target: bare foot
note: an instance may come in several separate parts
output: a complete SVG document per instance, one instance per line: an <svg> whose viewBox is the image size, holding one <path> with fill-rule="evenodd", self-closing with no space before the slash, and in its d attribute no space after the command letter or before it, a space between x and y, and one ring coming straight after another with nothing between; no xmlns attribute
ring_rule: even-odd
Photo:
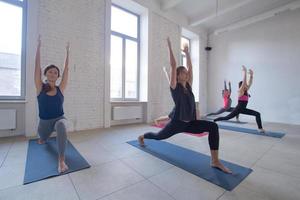
<svg viewBox="0 0 300 200"><path fill-rule="evenodd" d="M145 147L144 140L144 136L142 135L138 137L138 141L140 146L143 147Z"/></svg>
<svg viewBox="0 0 300 200"><path fill-rule="evenodd" d="M68 166L66 165L65 161L59 161L58 167L58 171L59 173L63 173L67 171L68 170Z"/></svg>
<svg viewBox="0 0 300 200"><path fill-rule="evenodd" d="M223 165L221 162L217 161L218 162L213 162L211 163L211 167L216 168L226 173L231 174L232 174L232 171Z"/></svg>
<svg viewBox="0 0 300 200"><path fill-rule="evenodd" d="M43 140L39 138L37 142L39 144L44 144L46 142L44 141Z"/></svg>

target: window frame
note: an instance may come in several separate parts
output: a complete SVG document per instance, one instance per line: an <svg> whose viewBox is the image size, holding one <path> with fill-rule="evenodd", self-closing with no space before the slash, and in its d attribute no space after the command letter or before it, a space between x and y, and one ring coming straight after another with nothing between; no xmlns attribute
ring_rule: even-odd
<svg viewBox="0 0 300 200"><path fill-rule="evenodd" d="M140 42L140 15L137 14L118 5L112 3L111 8L114 7L133 15L137 17L137 38L135 38L125 34L111 30L111 35L118 37L122 39L122 97L120 98L112 98L110 94L110 100L113 101L123 101L121 102L130 101L139 101L140 91ZM137 81L136 90L137 94L136 98L126 98L125 95L125 90L126 82L125 84L126 77L125 72L126 66L126 40L130 40L136 42L137 44ZM111 91L111 86L110 89Z"/></svg>
<svg viewBox="0 0 300 200"><path fill-rule="evenodd" d="M2 2L22 8L22 37L21 56L21 67L20 65L21 72L20 88L21 92L20 96L4 96L0 95L0 101L3 100L25 100L26 88L26 41L27 31L26 33L27 25L27 0L21 0L23 1L15 0L0 0Z"/></svg>

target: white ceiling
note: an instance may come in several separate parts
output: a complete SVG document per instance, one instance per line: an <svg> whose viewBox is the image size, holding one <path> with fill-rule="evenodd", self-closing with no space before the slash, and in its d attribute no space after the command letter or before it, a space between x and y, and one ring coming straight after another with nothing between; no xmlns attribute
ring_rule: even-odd
<svg viewBox="0 0 300 200"><path fill-rule="evenodd" d="M281 7L288 4L300 0L158 0L161 6L161 10L166 11L172 10L178 12L183 15L186 16L189 22L190 26L197 28L204 28L209 30L210 32L227 26L235 23L267 12Z"/></svg>

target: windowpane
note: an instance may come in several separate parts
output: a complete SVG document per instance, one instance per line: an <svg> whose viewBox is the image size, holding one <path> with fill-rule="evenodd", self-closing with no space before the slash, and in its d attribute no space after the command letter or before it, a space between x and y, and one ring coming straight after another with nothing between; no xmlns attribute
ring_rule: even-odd
<svg viewBox="0 0 300 200"><path fill-rule="evenodd" d="M125 59L126 57L125 68L125 98L137 98L137 75L138 69L137 71L138 52L138 47L137 42L129 40L126 40L126 54Z"/></svg>
<svg viewBox="0 0 300 200"><path fill-rule="evenodd" d="M182 61L181 65L187 67L186 64L187 60L186 62L186 57L183 53L182 56Z"/></svg>
<svg viewBox="0 0 300 200"><path fill-rule="evenodd" d="M111 98L122 98L122 62L123 58L122 53L122 38L112 35L111 38L111 56L110 60L111 68L111 77L110 81L111 93Z"/></svg>
<svg viewBox="0 0 300 200"><path fill-rule="evenodd" d="M116 7L112 6L111 13L111 30L117 32L122 33L129 36L136 38L137 38L138 32L138 17L130 13Z"/></svg>
<svg viewBox="0 0 300 200"><path fill-rule="evenodd" d="M189 49L190 47L190 43L189 39L185 38L186 37L181 37L181 50L183 50L185 45L187 44L188 46Z"/></svg>
<svg viewBox="0 0 300 200"><path fill-rule="evenodd" d="M6 3L0 1L0 25L1 29L0 34L0 84L0 96L21 96L21 59L22 37L22 8Z"/></svg>

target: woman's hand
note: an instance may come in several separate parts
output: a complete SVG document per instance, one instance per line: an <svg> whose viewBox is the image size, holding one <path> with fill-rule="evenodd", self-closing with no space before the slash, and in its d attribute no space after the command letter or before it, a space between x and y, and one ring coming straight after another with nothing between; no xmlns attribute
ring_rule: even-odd
<svg viewBox="0 0 300 200"><path fill-rule="evenodd" d="M243 72L247 72L247 70L245 66L243 64L242 69Z"/></svg>
<svg viewBox="0 0 300 200"><path fill-rule="evenodd" d="M189 53L189 49L187 44L185 44L184 47L183 51L186 55L187 54Z"/></svg>

